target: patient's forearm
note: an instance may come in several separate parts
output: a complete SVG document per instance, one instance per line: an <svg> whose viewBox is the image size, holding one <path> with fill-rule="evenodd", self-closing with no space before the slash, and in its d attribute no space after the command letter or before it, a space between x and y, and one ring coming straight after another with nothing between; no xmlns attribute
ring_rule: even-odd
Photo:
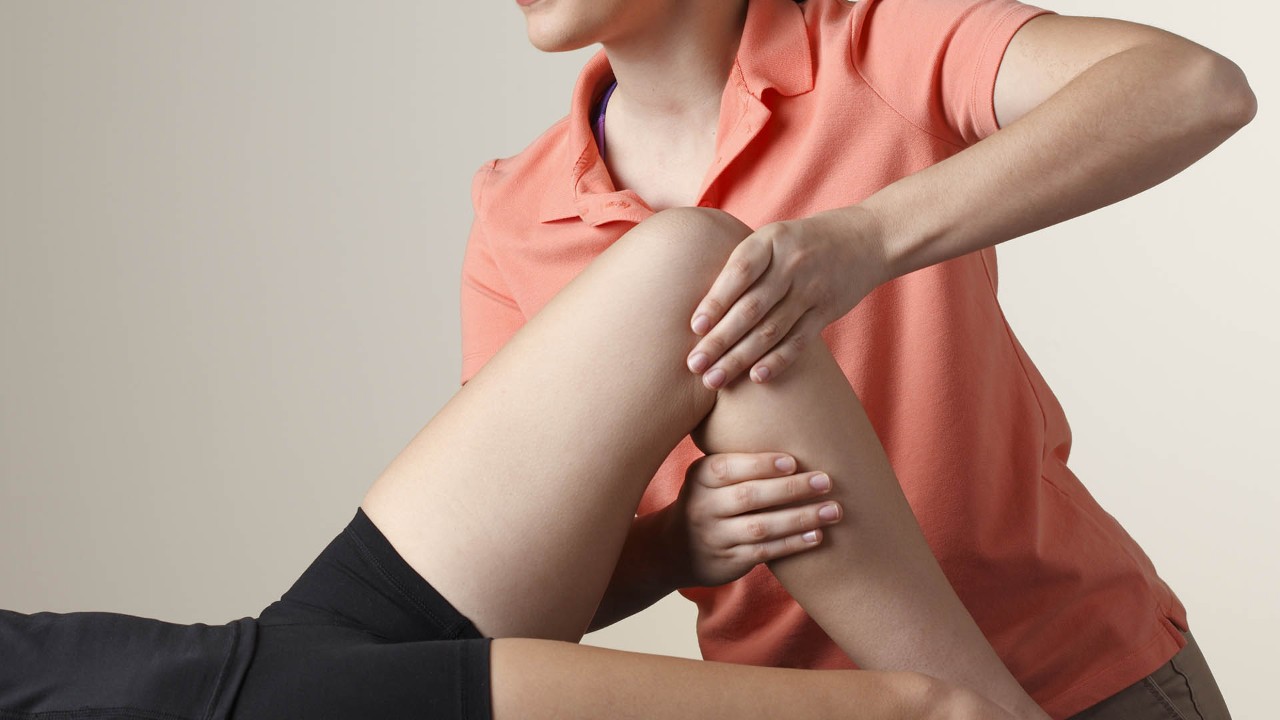
<svg viewBox="0 0 1280 720"><path fill-rule="evenodd" d="M857 664L868 669L917 671L974 689L1021 718L1047 718L1010 675L955 594L929 548L859 400L824 344L814 342L787 373L767 385L740 380L720 392L715 408L693 436L704 452L785 451L795 456L802 470L824 470L833 480L830 496L846 509L842 522L827 529L824 545L808 553L771 562L769 566L788 591Z"/></svg>

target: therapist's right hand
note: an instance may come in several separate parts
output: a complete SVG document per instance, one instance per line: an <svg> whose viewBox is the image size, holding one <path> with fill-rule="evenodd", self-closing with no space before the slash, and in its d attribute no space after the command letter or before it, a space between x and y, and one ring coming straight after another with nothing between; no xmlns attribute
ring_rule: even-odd
<svg viewBox="0 0 1280 720"><path fill-rule="evenodd" d="M683 486L676 500L663 511L667 519L663 530L678 587L717 586L736 580L760 563L813 549L821 544L824 527L839 522L844 513L838 502L826 498L833 481L822 471L795 472L795 459L783 452L721 453L701 457L689 466Z"/></svg>

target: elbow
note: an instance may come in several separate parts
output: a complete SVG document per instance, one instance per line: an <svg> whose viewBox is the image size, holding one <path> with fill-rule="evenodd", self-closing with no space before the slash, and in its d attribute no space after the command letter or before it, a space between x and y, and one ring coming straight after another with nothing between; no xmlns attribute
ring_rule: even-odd
<svg viewBox="0 0 1280 720"><path fill-rule="evenodd" d="M1251 122L1257 113L1257 99L1242 69L1230 59L1211 51L1201 50L1189 64L1188 91L1199 106L1205 123L1215 128L1235 132Z"/></svg>

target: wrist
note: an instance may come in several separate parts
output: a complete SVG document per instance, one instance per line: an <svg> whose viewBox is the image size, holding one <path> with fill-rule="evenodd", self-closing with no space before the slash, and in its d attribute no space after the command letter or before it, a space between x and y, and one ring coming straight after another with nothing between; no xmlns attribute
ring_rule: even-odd
<svg viewBox="0 0 1280 720"><path fill-rule="evenodd" d="M937 239L943 236L943 219L933 207L921 207L921 203L912 198L911 191L913 186L906 184L904 179L883 188L856 205L872 217L876 226L886 274L886 282L943 259L939 257L931 259L937 252Z"/></svg>
<svg viewBox="0 0 1280 720"><path fill-rule="evenodd" d="M860 204L856 204L820 212L802 221L815 225L823 231L834 232L842 242L847 242L853 256L852 265L857 268L857 276L863 284L860 297L868 294L878 286L896 277L889 234L889 225L884 218L872 209Z"/></svg>

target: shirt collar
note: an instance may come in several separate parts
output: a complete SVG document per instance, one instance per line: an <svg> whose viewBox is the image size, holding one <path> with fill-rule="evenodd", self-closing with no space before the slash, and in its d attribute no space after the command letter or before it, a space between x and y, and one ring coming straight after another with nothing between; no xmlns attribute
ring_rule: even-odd
<svg viewBox="0 0 1280 720"><path fill-rule="evenodd" d="M567 123L567 137L558 161L568 175L556 177L544 193L537 218L543 223L577 216L595 226L618 219L638 222L651 213L632 190L616 190L594 141L589 115L593 106L614 78L605 50L601 49L586 62L575 83ZM803 10L792 0L748 0L747 16L735 61L735 71L730 72L720 112L754 112L763 121L769 113L761 99L768 88L788 98L813 89L813 64ZM745 139L717 134L717 160L724 165L733 157L722 157L727 152L736 155L745 145ZM759 123L733 124L734 132L759 132Z"/></svg>

